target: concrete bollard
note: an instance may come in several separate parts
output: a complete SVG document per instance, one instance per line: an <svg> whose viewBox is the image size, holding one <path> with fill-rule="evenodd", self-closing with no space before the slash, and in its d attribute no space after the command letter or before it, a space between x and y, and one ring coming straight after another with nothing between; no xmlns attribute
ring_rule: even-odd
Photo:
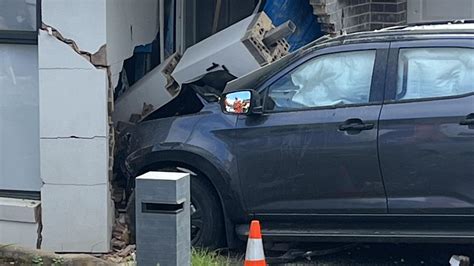
<svg viewBox="0 0 474 266"><path fill-rule="evenodd" d="M137 265L158 265L163 266L186 265L190 265L191 261L190 227L190 176L186 173L150 172L136 178L135 202L136 212L136 227Z"/></svg>

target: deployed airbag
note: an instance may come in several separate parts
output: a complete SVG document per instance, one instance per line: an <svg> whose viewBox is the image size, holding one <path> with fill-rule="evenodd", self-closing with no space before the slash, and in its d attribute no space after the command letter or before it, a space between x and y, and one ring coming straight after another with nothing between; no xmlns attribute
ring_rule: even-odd
<svg viewBox="0 0 474 266"><path fill-rule="evenodd" d="M404 49L400 50L398 74L397 99L411 99L437 97L465 94L474 91L474 49L464 48L417 48L415 49Z"/></svg>

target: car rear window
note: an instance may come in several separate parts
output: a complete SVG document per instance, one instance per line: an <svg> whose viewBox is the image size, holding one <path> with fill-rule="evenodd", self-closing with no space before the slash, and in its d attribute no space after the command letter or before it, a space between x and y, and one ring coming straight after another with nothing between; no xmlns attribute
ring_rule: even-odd
<svg viewBox="0 0 474 266"><path fill-rule="evenodd" d="M441 97L459 95L474 92L474 49L466 48L410 48L400 50L398 64L398 70L397 89L396 100L402 100Z"/></svg>

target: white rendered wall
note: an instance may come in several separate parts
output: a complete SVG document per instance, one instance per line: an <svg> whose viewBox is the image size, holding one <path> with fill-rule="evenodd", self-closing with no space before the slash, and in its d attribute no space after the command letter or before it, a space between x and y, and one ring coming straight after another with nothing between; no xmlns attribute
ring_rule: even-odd
<svg viewBox="0 0 474 266"><path fill-rule="evenodd" d="M0 243L5 244L19 245L30 248L36 248L38 241L39 219L38 215L40 207L40 201L8 198L4 198L0 197Z"/></svg>
<svg viewBox="0 0 474 266"><path fill-rule="evenodd" d="M158 9L158 0L107 0L106 8L107 46L107 61L111 71L113 87L115 87L119 78L119 74L122 69L123 61L133 55L133 51L136 46L151 43L155 38L159 30Z"/></svg>
<svg viewBox="0 0 474 266"><path fill-rule="evenodd" d="M75 41L80 49L93 53L97 52L106 42L106 0L44 0L42 3L42 22L57 29L64 37Z"/></svg>
<svg viewBox="0 0 474 266"><path fill-rule="evenodd" d="M85 59L64 43L41 30L39 40L40 136L41 176L44 184L41 190L42 198L43 241L42 248L62 252L104 252L109 250L110 228L112 222L108 175L108 158L102 154L108 151L107 73L106 69L97 69ZM98 153L96 146L106 147L103 151ZM98 204L86 204L91 198ZM90 229L90 224L95 224L94 230ZM71 202L71 197L77 201Z"/></svg>
<svg viewBox="0 0 474 266"><path fill-rule="evenodd" d="M135 46L152 42L158 32L158 0L42 0L42 20L45 25L39 35L39 86L41 178L44 184L41 189L43 236L42 248L59 252L106 252L110 251L111 230L113 219L113 204L111 200L109 177L109 145L110 135L108 98L118 78L124 60L132 55ZM102 59L100 65L86 57L80 54L98 54ZM65 43L64 38L75 44L75 48Z"/></svg>

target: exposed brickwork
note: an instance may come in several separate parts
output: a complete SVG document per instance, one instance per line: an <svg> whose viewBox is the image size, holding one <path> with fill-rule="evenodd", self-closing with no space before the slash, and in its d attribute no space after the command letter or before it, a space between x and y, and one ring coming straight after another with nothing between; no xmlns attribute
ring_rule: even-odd
<svg viewBox="0 0 474 266"><path fill-rule="evenodd" d="M342 20L343 24L342 31L350 33L351 32L359 31L370 30L371 8L371 0L338 0L344 3L344 6L342 10L342 16L343 14Z"/></svg>
<svg viewBox="0 0 474 266"><path fill-rule="evenodd" d="M406 0L309 0L311 5L313 6L314 14L318 16L318 19L322 26L323 31L330 33L340 33L345 32L349 33L359 31L378 29L384 27L406 23L406 11L407 7Z"/></svg>
<svg viewBox="0 0 474 266"><path fill-rule="evenodd" d="M407 2L404 0L372 0L371 7L371 28L372 30L406 23L407 9Z"/></svg>
<svg viewBox="0 0 474 266"><path fill-rule="evenodd" d="M331 33L339 31L342 27L342 11L340 2L337 0L310 0L310 4L313 6L314 14L318 16L318 20L321 24L323 31Z"/></svg>

